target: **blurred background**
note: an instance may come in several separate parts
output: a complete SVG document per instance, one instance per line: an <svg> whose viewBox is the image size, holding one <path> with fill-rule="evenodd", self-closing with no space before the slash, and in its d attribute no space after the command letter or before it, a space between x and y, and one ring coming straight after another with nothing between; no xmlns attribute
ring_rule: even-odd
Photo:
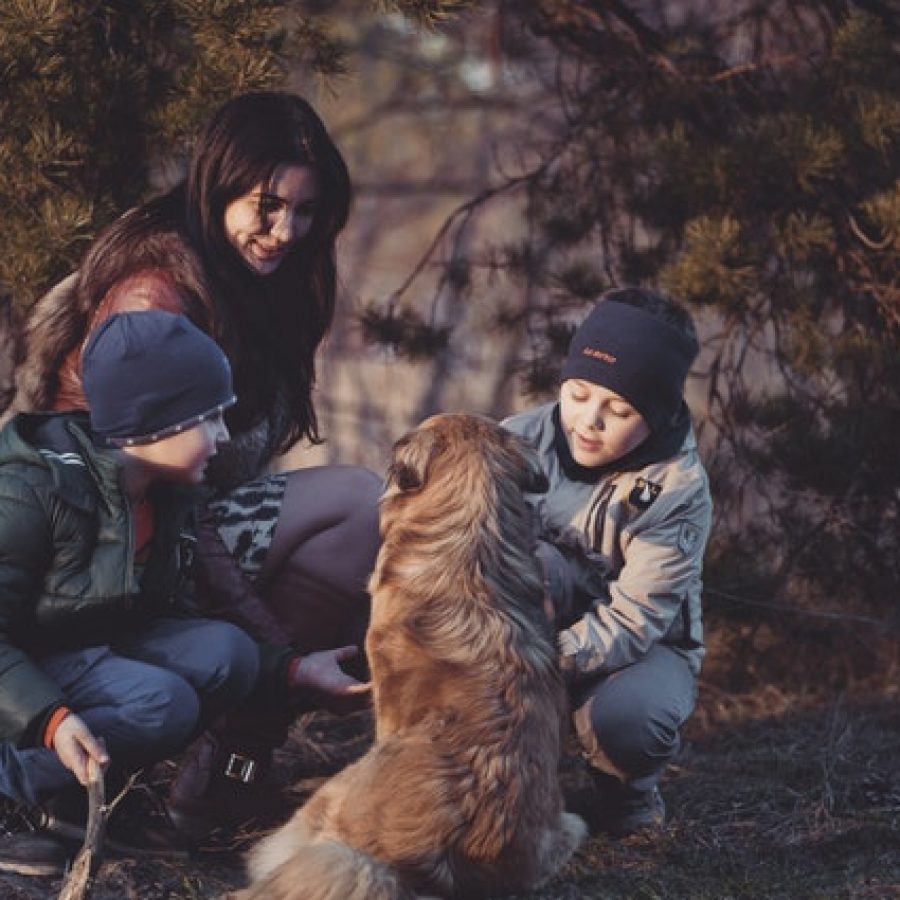
<svg viewBox="0 0 900 900"><path fill-rule="evenodd" d="M897 260L900 237L900 13L892 2L820 0L482 0L305 0L5 0L0 9L0 203L5 251L0 259L0 389L8 389L17 324L40 294L74 268L96 231L129 207L179 178L196 128L220 101L251 88L288 87L313 101L348 160L356 190L353 215L339 246L340 306L319 370L318 406L326 444L293 450L283 466L357 461L382 471L392 442L431 412L467 410L498 417L555 395L559 365L572 329L604 288L632 283L659 286L688 304L705 345L688 390L716 502L716 523L707 558L705 602L711 649L704 679L735 695L773 685L811 695L847 690L892 692L900 681L900 289Z"/></svg>

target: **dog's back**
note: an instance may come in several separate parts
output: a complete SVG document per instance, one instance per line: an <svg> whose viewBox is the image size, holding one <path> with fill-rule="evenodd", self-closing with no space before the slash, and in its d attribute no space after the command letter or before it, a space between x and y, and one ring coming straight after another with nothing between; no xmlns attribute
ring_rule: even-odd
<svg viewBox="0 0 900 900"><path fill-rule="evenodd" d="M391 866L403 883L444 896L476 897L505 890L535 887L565 864L585 833L582 820L563 812L557 771L567 703L543 611L543 585L533 549L531 514L522 492L539 488L543 477L533 452L495 424L474 416L438 416L427 421L397 444L381 509L383 543L371 582L374 609L366 645L371 667L376 718L376 744L368 754L326 784L283 830L264 842L254 856L258 879L269 877L275 865L294 874L285 881L299 881L310 856L293 851L316 841L339 841ZM297 893L268 893L268 897L328 898L307 888ZM359 857L345 856L343 871L361 864Z"/></svg>
<svg viewBox="0 0 900 900"><path fill-rule="evenodd" d="M557 682L558 703L564 702L548 625L542 613L543 583L534 550L532 515L522 491L541 489L546 481L532 449L488 419L466 415L433 416L396 444L381 508L383 542L370 583L373 610L366 645L371 667L379 737L409 725L438 708L456 705L458 689L471 694L481 680L487 708L530 674L543 683ZM495 664L493 670L475 663L489 659ZM479 698L471 697L470 714Z"/></svg>

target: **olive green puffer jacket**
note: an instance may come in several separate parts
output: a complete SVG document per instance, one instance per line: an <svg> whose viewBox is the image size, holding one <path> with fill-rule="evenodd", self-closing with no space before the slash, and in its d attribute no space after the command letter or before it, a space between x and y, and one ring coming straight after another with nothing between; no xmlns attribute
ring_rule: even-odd
<svg viewBox="0 0 900 900"><path fill-rule="evenodd" d="M138 577L135 567L130 508L119 485L120 467L113 455L93 447L84 414L19 414L0 433L0 739L27 745L33 742L47 711L65 701L59 689L32 660L33 654L71 647L103 644L155 617L196 615L187 572L193 539L189 526L190 510L198 498L197 488L172 485L158 486L165 497L156 507L153 542L147 564Z"/></svg>

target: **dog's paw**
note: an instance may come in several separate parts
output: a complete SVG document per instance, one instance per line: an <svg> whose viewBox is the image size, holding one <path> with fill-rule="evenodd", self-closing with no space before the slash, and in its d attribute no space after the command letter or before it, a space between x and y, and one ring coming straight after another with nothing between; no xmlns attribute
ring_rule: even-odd
<svg viewBox="0 0 900 900"><path fill-rule="evenodd" d="M560 831L565 837L565 842L571 846L573 852L584 840L587 837L589 829L585 821L579 816L575 814L567 812L562 812L560 819Z"/></svg>

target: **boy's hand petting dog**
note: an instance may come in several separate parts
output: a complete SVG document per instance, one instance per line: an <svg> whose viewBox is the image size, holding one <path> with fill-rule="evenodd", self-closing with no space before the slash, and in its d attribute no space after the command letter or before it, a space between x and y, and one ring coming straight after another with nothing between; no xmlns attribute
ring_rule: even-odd
<svg viewBox="0 0 900 900"><path fill-rule="evenodd" d="M105 768L109 762L109 756L102 742L95 737L81 718L73 713L69 713L59 724L53 737L53 747L63 765L71 771L82 785L87 786L89 775L88 759L93 758L101 768Z"/></svg>
<svg viewBox="0 0 900 900"><path fill-rule="evenodd" d="M355 658L360 651L354 644L333 649L313 652L294 659L288 667L288 686L291 691L310 691L323 695L322 706L336 712L343 712L361 708L367 703L371 688L371 683L358 681L342 669L340 663Z"/></svg>

